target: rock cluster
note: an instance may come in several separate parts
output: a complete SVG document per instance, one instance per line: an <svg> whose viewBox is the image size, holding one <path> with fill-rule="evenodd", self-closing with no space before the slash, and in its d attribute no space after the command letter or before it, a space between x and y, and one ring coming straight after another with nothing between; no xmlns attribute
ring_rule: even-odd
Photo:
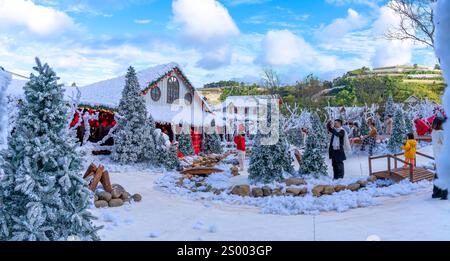
<svg viewBox="0 0 450 261"><path fill-rule="evenodd" d="M94 203L95 207L99 208L114 207L118 207L122 206L126 202L132 200L136 202L140 202L142 200L142 196L140 194L136 194L132 195L125 190L121 185L117 184L113 184L111 192L103 191L96 192L94 199Z"/></svg>

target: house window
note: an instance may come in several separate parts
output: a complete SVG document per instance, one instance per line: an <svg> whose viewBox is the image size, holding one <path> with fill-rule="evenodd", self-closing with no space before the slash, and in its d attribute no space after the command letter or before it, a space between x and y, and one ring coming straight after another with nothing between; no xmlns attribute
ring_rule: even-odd
<svg viewBox="0 0 450 261"><path fill-rule="evenodd" d="M179 82L177 78L172 76L168 79L167 92L167 103L172 104L175 100L179 99L179 93L180 89Z"/></svg>
<svg viewBox="0 0 450 261"><path fill-rule="evenodd" d="M192 100L193 98L191 93L186 93L185 96L186 97L184 97L188 104L192 104Z"/></svg>
<svg viewBox="0 0 450 261"><path fill-rule="evenodd" d="M152 100L156 102L160 100L161 95L161 91L159 87L157 86L152 89L150 95L151 93L151 96Z"/></svg>

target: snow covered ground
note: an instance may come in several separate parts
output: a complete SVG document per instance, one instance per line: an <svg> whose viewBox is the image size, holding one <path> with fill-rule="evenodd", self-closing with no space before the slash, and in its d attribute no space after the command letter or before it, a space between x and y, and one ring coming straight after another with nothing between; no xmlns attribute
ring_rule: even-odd
<svg viewBox="0 0 450 261"><path fill-rule="evenodd" d="M293 215L289 216L266 214L261 214L260 208L243 205L233 205L218 201L194 200L161 191L154 183L164 174L160 171L131 171L124 172L111 172L112 183L119 183L132 193L142 193L143 202L130 204L120 208L93 209L93 213L99 217L98 224L106 226L99 233L103 240L267 240L365 240L374 234L382 240L450 240L450 205L447 201L431 200L431 184L426 185L407 196L377 198L379 205L355 209L341 213L333 211L323 212L318 215ZM367 176L367 157L357 156L347 162L347 175L355 177ZM375 168L382 168L382 163L378 163ZM235 179L246 179L243 175ZM430 152L428 147L421 151Z"/></svg>

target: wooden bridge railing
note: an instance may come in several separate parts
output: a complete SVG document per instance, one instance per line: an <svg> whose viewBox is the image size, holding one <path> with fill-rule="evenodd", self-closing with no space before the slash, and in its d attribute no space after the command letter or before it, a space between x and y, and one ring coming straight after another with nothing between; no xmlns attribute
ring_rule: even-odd
<svg viewBox="0 0 450 261"><path fill-rule="evenodd" d="M400 158L399 157L403 155L403 153L400 153L396 154L391 154L376 156L369 156L369 172L371 176L373 174L373 170L372 161L374 160L387 158L387 172L388 176L392 176L392 172L391 159L394 159L394 170L398 169L398 162L400 162L409 167L409 177L411 182L413 181L414 177L414 169L415 165L413 165ZM417 155L433 160L434 160L434 157L425 154L420 152L416 152ZM417 166L417 157L415 163Z"/></svg>

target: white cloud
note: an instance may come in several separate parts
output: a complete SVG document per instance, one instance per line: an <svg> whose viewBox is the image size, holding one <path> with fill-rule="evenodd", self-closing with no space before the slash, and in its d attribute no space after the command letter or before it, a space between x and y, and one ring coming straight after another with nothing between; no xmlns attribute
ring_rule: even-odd
<svg viewBox="0 0 450 261"><path fill-rule="evenodd" d="M346 5L356 5L354 4L366 5L373 8L377 8L378 7L377 3L382 1L384 0L326 0L326 2L331 4L335 4L339 6Z"/></svg>
<svg viewBox="0 0 450 261"><path fill-rule="evenodd" d="M403 41L397 40L389 41L384 38L384 33L390 28L394 25L397 25L401 19L389 8L384 6L379 9L379 16L377 20L373 23L372 28L373 38L377 40L377 44L376 49L371 61L373 67L389 66L396 65L410 64L412 59L412 53L414 46L412 41L407 40Z"/></svg>
<svg viewBox="0 0 450 261"><path fill-rule="evenodd" d="M368 21L365 17L361 15L356 11L350 8L347 12L348 13L346 18L339 18L335 20L330 24L326 26L322 27L317 30L316 35L321 41L326 42L332 42L342 37L346 34L354 30L362 28L367 25Z"/></svg>
<svg viewBox="0 0 450 261"><path fill-rule="evenodd" d="M229 0L230 5L235 5L233 6L237 5L248 4L246 5L251 4L260 4L265 3L270 1L272 0Z"/></svg>
<svg viewBox="0 0 450 261"><path fill-rule="evenodd" d="M172 4L173 14L173 22L177 25L179 25L180 33L191 41L204 45L209 45L217 43L239 35L239 30L228 11L222 4L215 0L198 0L194 1L188 0L174 0Z"/></svg>
<svg viewBox="0 0 450 261"><path fill-rule="evenodd" d="M133 21L137 24L148 24L152 21L148 19L137 19Z"/></svg>
<svg viewBox="0 0 450 261"><path fill-rule="evenodd" d="M262 43L263 52L262 59L263 62L270 65L287 65L297 63L309 63L314 59L316 52L311 45L307 43L304 39L294 34L288 30L270 30L266 35Z"/></svg>
<svg viewBox="0 0 450 261"><path fill-rule="evenodd" d="M34 4L32 1L20 0L0 0L0 30L10 30L14 28L18 28L37 36L42 37L47 37L52 35L61 33L68 30L74 29L76 26L72 18L63 12L54 9L50 7L46 7Z"/></svg>

